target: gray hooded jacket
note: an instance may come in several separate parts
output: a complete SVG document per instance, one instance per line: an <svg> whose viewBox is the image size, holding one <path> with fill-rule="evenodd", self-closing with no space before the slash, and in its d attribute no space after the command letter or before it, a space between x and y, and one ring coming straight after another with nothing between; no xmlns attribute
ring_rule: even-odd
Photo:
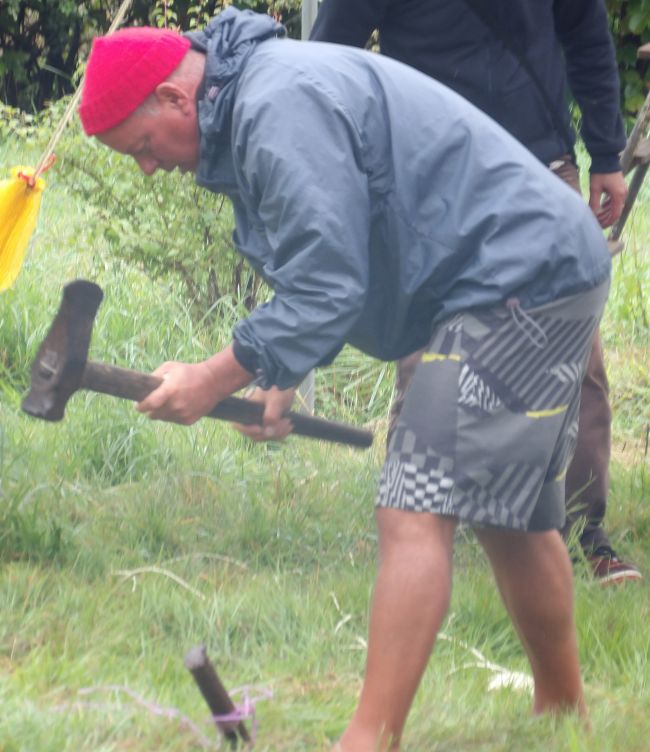
<svg viewBox="0 0 650 752"><path fill-rule="evenodd" d="M283 39L284 31L272 18L228 7L204 31L188 34L195 48L206 53L205 94L199 103L201 154L196 183L231 197L236 217L235 246L268 281L276 295L234 328L235 355L245 367L261 376L262 386L292 387L313 367L330 362L346 341L381 360L397 359L426 344L433 324L462 310L495 305L516 296L524 309L595 287L609 276L610 261L603 234L586 204L501 127L446 87L396 61L364 51L340 46Z"/></svg>

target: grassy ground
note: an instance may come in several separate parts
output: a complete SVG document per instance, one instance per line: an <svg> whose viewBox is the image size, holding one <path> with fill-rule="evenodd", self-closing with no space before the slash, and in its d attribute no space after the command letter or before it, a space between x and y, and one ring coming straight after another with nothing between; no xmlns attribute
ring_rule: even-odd
<svg viewBox="0 0 650 752"><path fill-rule="evenodd" d="M162 357L197 359L226 340L229 331L201 332L165 286L154 285L137 272L106 263L101 240L88 241L85 208L74 201L55 170L44 200L39 228L26 267L15 288L0 297L0 748L4 752L117 752L184 751L217 747L206 721L207 710L181 659L190 646L204 642L226 685L273 695L258 704L258 750L290 752L324 750L343 728L356 700L363 668L368 603L374 574L375 538L371 509L382 456L383 420L373 423L379 438L369 453L291 439L281 446L251 447L221 423L206 421L190 429L149 423L123 402L80 393L71 400L64 423L46 424L26 418L19 409L31 359L58 305L62 283L76 277L96 278L108 293L98 317L91 354L97 359L149 369ZM460 533L456 553L456 581L451 610L410 718L404 748L408 752L483 750L487 752L647 750L650 733L649 651L650 595L646 584L602 590L577 565L577 622L593 731L588 735L572 717L555 721L528 717L530 698L525 690L488 688L495 674L486 661L515 673L529 670L472 535ZM650 397L647 327L650 270L647 190L630 226L627 253L617 261L611 300L603 327L612 383L615 446L608 525L615 545L650 574L650 519L647 433ZM125 690L190 717L212 741L209 747L178 717L152 713ZM0 149L0 163L14 164L21 155ZM342 379L336 371L319 378Z"/></svg>

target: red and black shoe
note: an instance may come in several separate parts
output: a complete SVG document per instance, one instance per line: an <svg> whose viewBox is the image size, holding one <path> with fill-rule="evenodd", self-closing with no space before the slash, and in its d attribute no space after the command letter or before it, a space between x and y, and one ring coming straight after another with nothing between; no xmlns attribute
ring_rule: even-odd
<svg viewBox="0 0 650 752"><path fill-rule="evenodd" d="M642 576L639 570L634 566L619 559L614 550L610 546L604 545L597 548L592 552L586 555L586 560L592 572L594 577L602 586L606 586L614 584L621 584L627 581L637 580L641 580Z"/></svg>

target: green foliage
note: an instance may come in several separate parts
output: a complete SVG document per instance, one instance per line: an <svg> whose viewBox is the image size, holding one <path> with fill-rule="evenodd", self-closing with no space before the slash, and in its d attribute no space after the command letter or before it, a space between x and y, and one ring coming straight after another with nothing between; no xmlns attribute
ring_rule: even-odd
<svg viewBox="0 0 650 752"><path fill-rule="evenodd" d="M201 433L200 442L211 450L200 455L186 448L182 463L168 476L109 489L81 481L60 490L65 502L54 505L64 541L63 553L48 560L37 546L29 556L6 557L0 570L0 693L0 742L8 749L47 752L113 752L121 748L137 752L188 752L202 747L185 723L151 712L111 684L126 688L163 707L179 709L219 746L201 698L181 659L191 646L204 642L226 687L247 685L272 690L273 697L257 705L258 734L255 748L261 752L311 752L329 749L353 712L363 673L369 601L376 564L372 501L379 456L295 442L273 452L229 443L225 432ZM530 673L525 656L505 613L481 551L469 532L459 534L455 554L455 586L450 612L421 685L403 739L403 752L448 752L452 750L563 752L573 749L604 752L646 750L650 730L648 681L650 594L644 586L600 589L578 568L576 580L576 617L592 731L586 734L577 718L532 718L529 693L513 689L487 690L493 673L479 666L478 653L509 671ZM614 530L619 531L630 520L647 532L650 514L631 473L615 468ZM646 571L650 556L647 535L633 539L624 547ZM160 440L176 445L181 433ZM39 467L31 475L37 483L44 476Z"/></svg>
<svg viewBox="0 0 650 752"><path fill-rule="evenodd" d="M58 169L85 206L86 216L77 242L87 247L94 247L101 240L113 258L144 272L153 280L181 284L183 297L191 306L196 320L204 319L208 324L221 317L231 320L252 310L267 292L248 264L235 253L231 240L234 224L230 201L196 186L192 176L158 173L151 177L144 176L132 160L106 148L93 139L85 139L77 128L70 128L59 148L62 157Z"/></svg>
<svg viewBox="0 0 650 752"><path fill-rule="evenodd" d="M47 0L4 0L0 4L0 101L29 112L39 111L50 102L72 92L78 82L78 69L87 56L92 38L107 31L120 4L120 0L88 0L80 3L64 0L55 3ZM133 0L123 25L153 25L184 29L191 29L202 26L225 6L231 4L230 0ZM300 36L300 0L241 0L234 5L260 12L269 12L287 23L291 36Z"/></svg>
<svg viewBox="0 0 650 752"><path fill-rule="evenodd" d="M57 488L48 483L35 485L26 465L26 458L21 458L15 454L13 447L9 448L9 441L3 426L0 426L0 560L27 557L51 561L56 559L61 553L65 545L63 529L60 522L52 512L52 505L56 502Z"/></svg>
<svg viewBox="0 0 650 752"><path fill-rule="evenodd" d="M643 436L650 428L650 360L648 356L648 343L650 339L650 265L648 261L647 235L650 230L650 216L647 209L650 198L650 184L646 181L640 192L624 234L626 242L625 250L614 259L611 289L601 328L609 370L617 373L618 387L611 395L612 408L619 425L618 431L628 436Z"/></svg>
<svg viewBox="0 0 650 752"><path fill-rule="evenodd" d="M0 100L0 139L6 141L10 137L14 137L25 140L32 138L34 134L35 116L19 109L4 104Z"/></svg>
<svg viewBox="0 0 650 752"><path fill-rule="evenodd" d="M54 3L43 0L5 0L0 6L0 98L7 103L28 111L39 110L49 101L57 98L73 90L73 78L85 40L107 26L107 18L111 4L95 0L79 3L70 0Z"/></svg>
<svg viewBox="0 0 650 752"><path fill-rule="evenodd" d="M82 200L85 213L84 221L78 226L75 241L80 247L93 248L100 242L106 247L106 255L145 273L153 280L182 285L182 295L192 310L195 320L205 319L207 325L224 317L231 322L253 309L269 292L245 261L234 251L231 239L234 225L231 206L228 200L197 187L192 176L182 176L177 173L145 177L132 160L106 148L93 139L85 139L78 124L69 125L57 147L59 159L55 169L56 175L67 181L71 192ZM0 104L0 136L19 138L25 145L43 149L68 100L62 99L35 117Z"/></svg>
<svg viewBox="0 0 650 752"><path fill-rule="evenodd" d="M612 409L617 419L619 435L640 437L650 431L650 361L648 357L647 344L650 339L650 307L647 295L650 283L650 267L642 262L640 252L633 246L629 246L615 263L610 296L602 328L609 370L615 369L618 380L618 387L611 396Z"/></svg>
<svg viewBox="0 0 650 752"><path fill-rule="evenodd" d="M346 346L338 356L333 366L317 372L316 391L316 411L322 414L331 414L341 411L355 419L362 417L364 421L379 421L387 416L393 393L395 364L378 361L368 357L362 357L358 351Z"/></svg>
<svg viewBox="0 0 650 752"><path fill-rule="evenodd" d="M156 26L175 28L186 30L200 28L225 7L231 5L243 9L248 9L262 13L269 13L286 25L291 36L298 37L300 32L300 18L301 0L155 0L150 15L150 22Z"/></svg>
<svg viewBox="0 0 650 752"><path fill-rule="evenodd" d="M640 46L650 41L650 0L606 0L619 66L622 88L622 101L624 113L629 116L634 116L639 110L648 92L647 75L649 62L637 60L637 51Z"/></svg>

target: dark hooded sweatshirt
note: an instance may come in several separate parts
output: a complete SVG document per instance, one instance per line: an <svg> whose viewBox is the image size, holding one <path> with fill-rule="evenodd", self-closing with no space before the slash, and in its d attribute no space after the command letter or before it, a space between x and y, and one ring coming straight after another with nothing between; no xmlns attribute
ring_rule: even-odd
<svg viewBox="0 0 650 752"><path fill-rule="evenodd" d="M620 88L613 46L603 0L412 0L323 0L310 39L363 47L374 29L379 29L381 52L421 71L452 88L496 120L546 164L571 151L575 140L567 103L569 89L582 111L581 133L591 158L591 172L600 173L619 171L619 155L626 143L619 107ZM545 97L521 60L522 55L544 89ZM483 7L478 15L472 8L475 3ZM493 19L486 23L485 13Z"/></svg>

